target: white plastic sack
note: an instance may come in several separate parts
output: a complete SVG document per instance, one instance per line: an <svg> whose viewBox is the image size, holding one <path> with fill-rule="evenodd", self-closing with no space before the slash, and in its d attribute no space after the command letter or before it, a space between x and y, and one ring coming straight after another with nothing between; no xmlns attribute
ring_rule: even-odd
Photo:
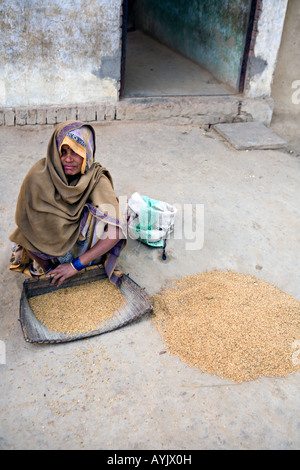
<svg viewBox="0 0 300 470"><path fill-rule="evenodd" d="M151 246L160 247L164 247L167 237L174 227L174 221L177 210L175 207L165 202L152 199L146 196L141 196L139 193L135 192L128 201L127 213L128 229L128 233L131 238L137 239Z"/></svg>

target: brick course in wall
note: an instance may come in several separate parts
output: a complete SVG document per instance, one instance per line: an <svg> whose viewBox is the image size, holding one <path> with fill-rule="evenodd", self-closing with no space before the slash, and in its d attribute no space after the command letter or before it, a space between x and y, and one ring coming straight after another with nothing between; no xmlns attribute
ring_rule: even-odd
<svg viewBox="0 0 300 470"><path fill-rule="evenodd" d="M211 125L221 122L233 122L257 120L268 125L271 119L273 108L273 99L249 99L236 95L231 96L222 96L210 97L204 96L194 97L180 97L124 99L114 103L84 105L39 107L17 108L0 108L0 126L52 125L69 120L79 120L92 123L101 122L110 122L124 120L146 121L163 120L176 121L176 123L195 123L201 125Z"/></svg>

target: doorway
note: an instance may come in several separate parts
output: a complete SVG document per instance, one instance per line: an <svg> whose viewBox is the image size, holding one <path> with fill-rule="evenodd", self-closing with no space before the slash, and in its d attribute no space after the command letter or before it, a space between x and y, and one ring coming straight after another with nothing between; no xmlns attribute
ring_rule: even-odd
<svg viewBox="0 0 300 470"><path fill-rule="evenodd" d="M244 78L248 39L251 32L251 22L255 0L223 0L221 4L219 0L123 0L123 38L121 92L120 98L162 97L171 96L206 96L233 95L242 91Z"/></svg>

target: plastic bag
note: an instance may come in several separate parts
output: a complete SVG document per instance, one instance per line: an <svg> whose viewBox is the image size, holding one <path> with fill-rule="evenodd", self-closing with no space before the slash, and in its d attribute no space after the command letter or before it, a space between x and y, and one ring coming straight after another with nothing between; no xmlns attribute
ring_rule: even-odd
<svg viewBox="0 0 300 470"><path fill-rule="evenodd" d="M131 238L137 239L150 246L164 248L163 259L166 259L165 253L166 241L169 234L174 229L174 221L177 210L175 207L165 202L153 199L146 196L141 196L139 193L135 192L128 201L127 213L128 233Z"/></svg>

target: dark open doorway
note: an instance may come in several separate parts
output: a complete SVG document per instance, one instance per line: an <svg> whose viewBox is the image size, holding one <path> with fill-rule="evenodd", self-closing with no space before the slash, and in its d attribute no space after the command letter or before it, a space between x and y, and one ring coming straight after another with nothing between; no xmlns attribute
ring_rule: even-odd
<svg viewBox="0 0 300 470"><path fill-rule="evenodd" d="M232 95L243 91L245 76L245 67L248 58L249 40L256 0L221 0L149 0L123 0L123 49L121 89L121 98L171 96Z"/></svg>

